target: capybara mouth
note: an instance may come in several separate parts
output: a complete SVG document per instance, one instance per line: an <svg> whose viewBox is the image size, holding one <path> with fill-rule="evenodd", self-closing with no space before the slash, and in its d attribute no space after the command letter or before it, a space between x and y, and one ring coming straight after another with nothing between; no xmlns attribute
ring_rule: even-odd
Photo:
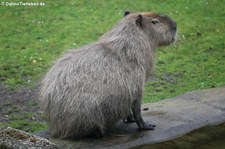
<svg viewBox="0 0 225 149"><path fill-rule="evenodd" d="M175 30L173 30L172 33L173 37L172 35L172 42L175 42L177 38L176 39L177 35L177 31Z"/></svg>
<svg viewBox="0 0 225 149"><path fill-rule="evenodd" d="M176 41L177 32L177 28L176 25L170 28L172 29L170 31L172 36L170 44L171 43L172 43Z"/></svg>

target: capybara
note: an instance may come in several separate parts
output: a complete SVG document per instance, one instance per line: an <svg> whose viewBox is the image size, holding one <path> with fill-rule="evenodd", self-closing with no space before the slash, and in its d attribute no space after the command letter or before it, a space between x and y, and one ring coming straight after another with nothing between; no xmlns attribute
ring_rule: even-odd
<svg viewBox="0 0 225 149"><path fill-rule="evenodd" d="M155 59L155 49L160 46L168 45L175 40L177 27L175 22L170 17L153 13L135 13L125 12L124 17L116 26L106 33L96 42L78 49L71 50L58 59L46 75L42 82L40 93L41 106L47 118L50 133L53 137L64 138L79 138L93 134L104 135L106 130L118 121L126 117L133 117L138 126L139 130L152 130L156 126L152 124L146 124L143 119L141 113L141 104L145 82L153 75Z"/></svg>

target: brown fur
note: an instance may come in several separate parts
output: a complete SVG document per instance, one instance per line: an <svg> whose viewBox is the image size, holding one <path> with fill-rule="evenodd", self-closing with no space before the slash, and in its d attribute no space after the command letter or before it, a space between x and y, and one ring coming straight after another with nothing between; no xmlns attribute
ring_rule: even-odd
<svg viewBox="0 0 225 149"><path fill-rule="evenodd" d="M51 135L55 137L64 138L74 137L78 138L86 136L97 131L101 134L104 134L105 130L121 119L129 115L131 110L134 117L138 125L139 129L153 129L145 124L141 116L140 107L145 83L154 71L154 51L158 46L171 44L174 41L176 33L176 23L168 17L152 13L126 13L125 18L120 21L114 28L102 36L98 42L89 45L81 48L73 50L64 55L58 60L55 63L43 80L40 95L41 104L47 117L48 122ZM157 19L156 24L151 20Z"/></svg>

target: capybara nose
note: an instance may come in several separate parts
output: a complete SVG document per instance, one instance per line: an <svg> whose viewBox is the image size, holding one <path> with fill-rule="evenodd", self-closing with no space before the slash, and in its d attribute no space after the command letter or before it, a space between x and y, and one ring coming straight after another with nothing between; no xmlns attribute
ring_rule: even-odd
<svg viewBox="0 0 225 149"><path fill-rule="evenodd" d="M171 25L172 23L171 28L172 30L177 31L177 26L176 22L172 21Z"/></svg>
<svg viewBox="0 0 225 149"><path fill-rule="evenodd" d="M166 16L162 16L162 17L166 22L169 26L171 30L176 31L177 31L177 26L176 22L171 19L170 17L165 15Z"/></svg>

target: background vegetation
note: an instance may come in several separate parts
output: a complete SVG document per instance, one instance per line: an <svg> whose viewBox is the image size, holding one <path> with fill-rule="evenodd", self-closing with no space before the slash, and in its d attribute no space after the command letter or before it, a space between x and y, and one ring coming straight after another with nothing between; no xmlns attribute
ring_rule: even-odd
<svg viewBox="0 0 225 149"><path fill-rule="evenodd" d="M0 44L0 79L1 85L7 86L11 91L16 92L25 88L37 88L41 78L47 71L55 59L68 50L80 47L95 41L104 33L117 23L123 16L124 11L128 10L136 12L156 12L169 15L177 21L179 32L179 38L177 43L169 47L165 47L157 49L157 69L156 76L146 86L144 102L152 102L179 95L191 90L218 87L225 85L225 42L224 38L225 26L225 6L222 0L200 0L196 1L188 0L139 0L135 1L123 0L103 1L105 0L88 0L48 1L44 0L45 6L40 7L18 6L0 6L0 33L1 37ZM18 121L11 120L9 123L1 123L0 126L10 125L19 128L25 125L30 125L25 121L26 117L20 117ZM46 124L40 125L34 124L29 127L35 127L31 132L46 128ZM42 2L36 0L28 2ZM15 0L12 2L20 2Z"/></svg>

